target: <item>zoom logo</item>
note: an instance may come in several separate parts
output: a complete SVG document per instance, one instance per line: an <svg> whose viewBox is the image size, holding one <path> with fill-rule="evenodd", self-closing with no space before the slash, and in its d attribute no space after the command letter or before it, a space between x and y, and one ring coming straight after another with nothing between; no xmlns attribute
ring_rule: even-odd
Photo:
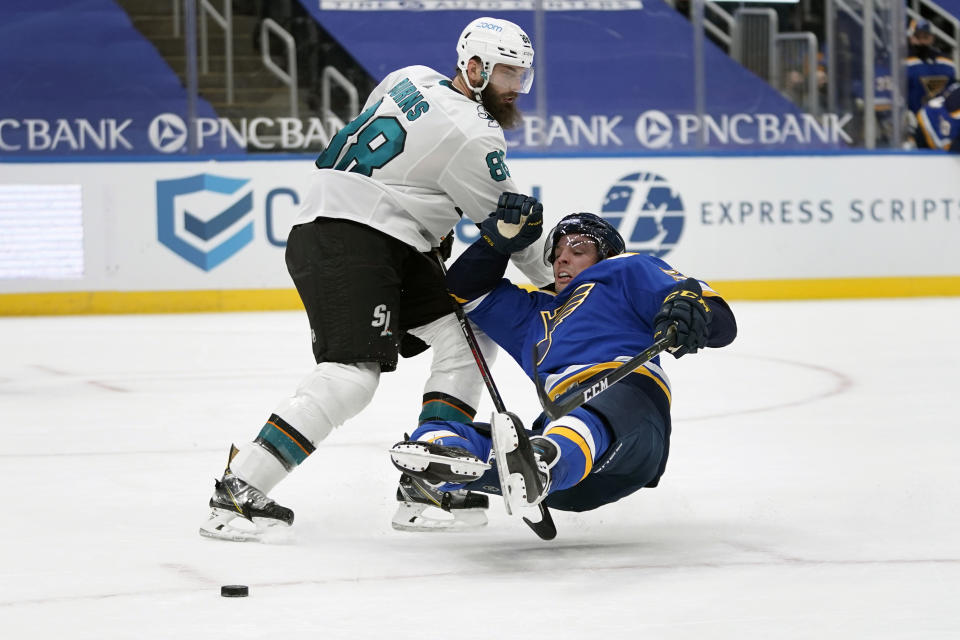
<svg viewBox="0 0 960 640"><path fill-rule="evenodd" d="M649 110L639 116L635 126L635 130L638 141L644 146L651 149L660 149L669 146L673 133L673 125L669 117L664 112L657 110Z"/></svg>
<svg viewBox="0 0 960 640"><path fill-rule="evenodd" d="M252 190L238 194L250 180L200 174L184 178L157 181L156 192L158 241L185 260L205 271L210 271L245 247L253 240Z"/></svg>

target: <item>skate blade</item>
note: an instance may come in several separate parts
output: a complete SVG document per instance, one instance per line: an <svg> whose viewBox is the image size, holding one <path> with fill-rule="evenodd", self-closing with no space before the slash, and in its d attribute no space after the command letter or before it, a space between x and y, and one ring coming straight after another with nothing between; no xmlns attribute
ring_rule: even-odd
<svg viewBox="0 0 960 640"><path fill-rule="evenodd" d="M433 463L449 467L451 473L458 477L457 482L464 482L480 476L492 466L476 458L458 457L454 458L431 453L425 446L416 444L397 445L390 450L391 458L394 464L413 473L422 473Z"/></svg>
<svg viewBox="0 0 960 640"><path fill-rule="evenodd" d="M529 505L526 500L526 486L522 474L509 472L507 457L519 447L519 437L512 419L505 414L493 413L491 419L491 429L493 449L506 510L509 516Z"/></svg>
<svg viewBox="0 0 960 640"><path fill-rule="evenodd" d="M516 514L522 516L531 510L538 511L537 507L528 501L528 494L526 484L522 475L514 473L509 475L505 485L508 488L504 495L505 500L509 503L508 514L512 515Z"/></svg>
<svg viewBox="0 0 960 640"><path fill-rule="evenodd" d="M284 532L289 528L288 524L274 519L260 518L253 518L252 524L233 512L219 509L213 509L208 519L199 529L200 536L213 539L236 542L257 542L280 543L288 541L288 536ZM231 523L238 520L249 526L239 527Z"/></svg>
<svg viewBox="0 0 960 640"><path fill-rule="evenodd" d="M416 503L400 502L391 522L392 528L399 531L412 532L436 532L453 533L474 531L486 526L488 521L485 509L459 509L454 512L443 512L446 517L441 519L424 513L428 508L432 512L438 511L428 505Z"/></svg>

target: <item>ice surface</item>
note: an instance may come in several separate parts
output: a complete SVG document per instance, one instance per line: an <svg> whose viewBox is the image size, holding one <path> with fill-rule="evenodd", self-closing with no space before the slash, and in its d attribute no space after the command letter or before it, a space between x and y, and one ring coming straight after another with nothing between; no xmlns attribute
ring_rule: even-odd
<svg viewBox="0 0 960 640"><path fill-rule="evenodd" d="M560 536L543 543L493 499L487 530L468 534L409 534L391 530L396 474L385 451L414 425L430 355L402 362L399 373L385 375L373 405L337 431L273 494L298 515L284 545L237 544L202 539L197 533L213 483L222 471L229 443L253 439L273 407L312 366L306 322L301 312L0 319L0 477L3 495L0 534L0 635L7 638L454 638L960 638L960 428L955 399L960 370L960 299L905 300L735 304L741 335L732 347L665 363L674 385L674 432L671 459L661 485L588 514L554 513ZM529 422L538 410L532 386L507 357L499 358L493 372L508 407ZM220 584L249 584L249 598L222 599Z"/></svg>

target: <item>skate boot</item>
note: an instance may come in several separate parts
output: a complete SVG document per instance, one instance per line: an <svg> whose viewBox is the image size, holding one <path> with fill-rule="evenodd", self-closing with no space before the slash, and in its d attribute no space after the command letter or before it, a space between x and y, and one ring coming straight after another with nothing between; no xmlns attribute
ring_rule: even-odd
<svg viewBox="0 0 960 640"><path fill-rule="evenodd" d="M534 454L537 464L537 472L542 489L540 493L533 504L539 504L549 493L551 486L551 470L556 464L559 459L560 451L556 443L544 436L539 435L530 437L530 444Z"/></svg>
<svg viewBox="0 0 960 640"><path fill-rule="evenodd" d="M522 425L516 417L508 413L494 413L491 420L494 452L503 495L508 514L513 514L520 509L536 506L547 497L550 487L550 470L556 463L559 458L559 449L555 443L543 436L527 437Z"/></svg>
<svg viewBox="0 0 960 640"><path fill-rule="evenodd" d="M486 470L490 469L490 465L462 447L441 445L437 443L405 440L394 445L390 452L392 461L395 467L402 472L423 480L433 485L439 485L443 483L468 483L480 477Z"/></svg>
<svg viewBox="0 0 960 640"><path fill-rule="evenodd" d="M279 505L260 491L234 475L229 466L238 451L232 444L227 466L221 479L215 481L215 490L208 504L212 510L206 522L199 529L201 536L232 541L261 541L273 529L281 526L288 527L294 522L294 512L288 508ZM245 526L238 526L245 522Z"/></svg>
<svg viewBox="0 0 960 640"><path fill-rule="evenodd" d="M487 524L487 517L485 512L489 505L489 501L486 495L463 490L449 491L440 491L422 479L404 473L401 477L396 496L398 506L392 520L392 528L403 531L469 531L479 529ZM445 513L445 517L439 517L438 509Z"/></svg>

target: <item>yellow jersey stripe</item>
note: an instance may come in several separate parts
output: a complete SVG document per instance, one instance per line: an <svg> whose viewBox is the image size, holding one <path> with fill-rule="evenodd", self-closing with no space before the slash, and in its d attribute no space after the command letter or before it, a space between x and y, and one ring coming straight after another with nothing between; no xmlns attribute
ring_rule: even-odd
<svg viewBox="0 0 960 640"><path fill-rule="evenodd" d="M591 366L579 372L560 382L547 393L551 400L554 400L574 385L595 375L603 371L617 368L624 363L619 362L608 362ZM647 376L654 380L666 396L668 403L672 402L671 394L669 389L663 381L641 364L634 372Z"/></svg>
<svg viewBox="0 0 960 640"><path fill-rule="evenodd" d="M440 439L448 437L455 437L462 438L464 437L452 431L447 430L445 431L431 432L423 435L429 435L429 437L424 440L422 435L421 437L421 441L425 441L429 443L433 443Z"/></svg>
<svg viewBox="0 0 960 640"><path fill-rule="evenodd" d="M569 377L555 385L549 392L550 399L553 400L574 385L602 371L618 368L623 363L615 362L608 362L591 366Z"/></svg>
<svg viewBox="0 0 960 640"><path fill-rule="evenodd" d="M588 446L584 438L574 430L564 426L556 426L548 429L543 435L551 434L565 438L576 444L582 450L585 460L585 465L584 472L580 480L581 481L589 474L592 469L593 463L593 455Z"/></svg>
<svg viewBox="0 0 960 640"><path fill-rule="evenodd" d="M932 132L931 130L933 126L925 112L922 109L918 114L921 127L920 127L929 148L932 149L938 149L939 145L932 137Z"/></svg>

